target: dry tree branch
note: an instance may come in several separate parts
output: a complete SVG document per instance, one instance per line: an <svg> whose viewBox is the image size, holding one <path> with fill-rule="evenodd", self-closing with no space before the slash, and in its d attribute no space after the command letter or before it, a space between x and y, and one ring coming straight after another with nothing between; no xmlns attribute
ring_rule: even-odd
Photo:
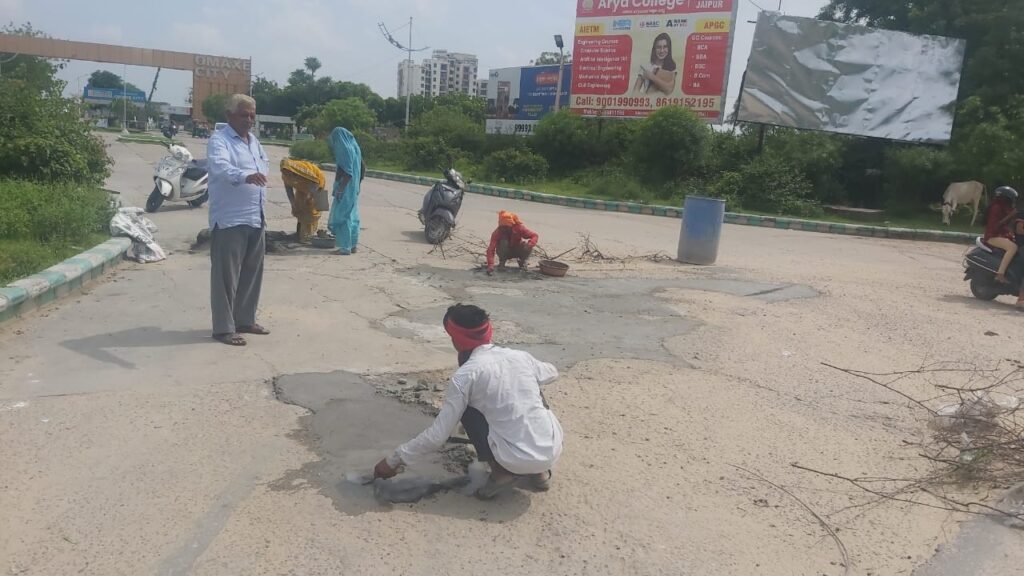
<svg viewBox="0 0 1024 576"><path fill-rule="evenodd" d="M785 488L777 484L757 473L740 466L730 464L732 467L742 471L755 478L773 487L787 495L795 501L816 519L821 526L827 531L835 543L842 557L842 564L844 568L844 574L848 575L851 569L848 551L845 545L836 532L826 520L825 520L808 505L802 500Z"/></svg>

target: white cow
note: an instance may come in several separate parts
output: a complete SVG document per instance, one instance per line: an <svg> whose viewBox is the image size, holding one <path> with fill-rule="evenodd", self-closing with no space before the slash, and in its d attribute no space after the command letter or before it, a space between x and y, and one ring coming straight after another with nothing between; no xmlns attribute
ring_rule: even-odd
<svg viewBox="0 0 1024 576"><path fill-rule="evenodd" d="M973 205L973 214L971 225L973 227L978 215L979 204L982 197L985 193L985 185L976 181L967 181L965 182L955 182L950 184L946 190L943 197L942 212L943 216L942 220L943 224L949 225L951 216L955 213L959 205Z"/></svg>

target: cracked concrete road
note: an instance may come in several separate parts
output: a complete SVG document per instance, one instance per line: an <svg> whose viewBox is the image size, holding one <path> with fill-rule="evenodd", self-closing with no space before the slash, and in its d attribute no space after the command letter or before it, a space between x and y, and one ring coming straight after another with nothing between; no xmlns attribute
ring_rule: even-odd
<svg viewBox="0 0 1024 576"><path fill-rule="evenodd" d="M898 399L821 366L822 362L879 373L937 360L968 361L988 367L1019 357L1024 327L1008 303L974 302L961 279L959 247L727 226L718 267L698 268L643 260L576 262L567 281L474 273L475 257L500 208L516 209L554 255L579 244L583 233L608 256L673 253L679 231L677 220L576 210L475 196L467 197L456 238L443 257L424 244L415 214L422 187L368 180L362 197L363 251L349 258L308 250L268 256L260 320L274 331L239 350L209 340L208 255L188 253L188 245L205 223L206 210L171 207L154 215L169 260L148 266L128 264L79 295L0 328L0 570L14 574L460 574L480 572L571 574L844 574L837 550L816 521L785 495L735 469L740 465L786 487L829 521L849 550L852 574L908 574L956 538L961 516L896 504L865 506L863 495L841 484L794 470L790 462L852 476L909 476L925 470L902 441L923 431ZM489 504L448 493L410 506L339 506L337 462L316 465L342 447L345 466L369 466L383 445L428 420L399 409L361 412L360 436L345 433L349 407L334 404L337 424L311 425L306 409L277 400L272 382L282 376L344 372L377 377L452 369L454 356L436 321L439 311L455 300L483 302L494 310L498 337L546 356L564 370L547 395L566 430L567 448L549 494L518 493ZM110 183L130 205L145 202L159 146L110 144L117 163ZM1008 549L979 574L1012 574L1021 565L1022 537L1012 532ZM275 173L268 216L272 230L292 230L286 200ZM322 377L326 400L347 398L346 379ZM285 150L271 147L272 166Z"/></svg>

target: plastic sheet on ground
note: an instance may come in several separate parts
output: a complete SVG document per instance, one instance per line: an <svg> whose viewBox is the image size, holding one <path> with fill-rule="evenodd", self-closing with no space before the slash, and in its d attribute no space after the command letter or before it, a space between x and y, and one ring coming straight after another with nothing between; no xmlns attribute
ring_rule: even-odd
<svg viewBox="0 0 1024 576"><path fill-rule="evenodd" d="M127 237L132 239L132 244L127 253L127 257L141 263L157 262L166 259L166 254L154 238L154 234L158 229L156 225L144 215L143 209L135 207L124 207L119 209L112 219L110 225L110 234L115 237Z"/></svg>

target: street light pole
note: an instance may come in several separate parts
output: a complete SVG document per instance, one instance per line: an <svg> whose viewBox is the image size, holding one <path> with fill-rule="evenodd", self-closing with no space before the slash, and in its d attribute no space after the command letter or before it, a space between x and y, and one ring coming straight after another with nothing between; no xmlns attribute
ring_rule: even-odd
<svg viewBox="0 0 1024 576"><path fill-rule="evenodd" d="M563 84L564 64L564 43L561 35L555 35L554 37L556 45L559 49L559 68L556 92L555 98L554 111L557 112L560 110L560 104Z"/></svg>
<svg viewBox="0 0 1024 576"><path fill-rule="evenodd" d="M122 135L127 136L129 133L127 129L127 114L126 77L126 65L124 65L123 70L123 74L122 78L123 82L123 110Z"/></svg>
<svg viewBox="0 0 1024 576"><path fill-rule="evenodd" d="M411 98L412 65L412 26L413 18L410 16L409 23L409 41L407 47L406 83L406 89L407 93L406 98L405 123L405 132L408 134L410 120Z"/></svg>

